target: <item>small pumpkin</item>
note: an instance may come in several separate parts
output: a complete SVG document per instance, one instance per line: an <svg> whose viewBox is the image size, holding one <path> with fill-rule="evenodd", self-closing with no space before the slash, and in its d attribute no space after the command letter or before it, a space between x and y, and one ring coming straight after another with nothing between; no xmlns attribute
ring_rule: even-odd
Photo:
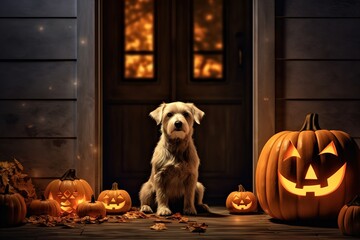
<svg viewBox="0 0 360 240"><path fill-rule="evenodd" d="M76 169L70 169L59 179L54 180L48 184L45 190L44 194L47 199L53 199L57 201L60 205L61 211L68 214L75 212L78 204L84 201L89 201L93 192L92 188L86 180L78 178L76 175Z"/></svg>
<svg viewBox="0 0 360 240"><path fill-rule="evenodd" d="M132 203L131 198L127 191L119 189L118 188L118 183L114 182L112 185L112 189L110 190L105 190L100 193L98 197L98 201L101 201L104 205L108 214L117 214L124 213L130 210Z"/></svg>
<svg viewBox="0 0 360 240"><path fill-rule="evenodd" d="M37 215L35 216L41 215L60 216L61 214L61 210L60 205L56 200L50 199L46 199L44 195L43 196L42 194L41 199L32 200L29 207L29 211L28 211L30 216L33 215Z"/></svg>
<svg viewBox="0 0 360 240"><path fill-rule="evenodd" d="M259 203L264 211L272 217L282 220L291 221L304 221L327 220L336 222L340 209L356 195L360 193L360 162L358 146L348 133L338 130L328 130L320 128L317 114L312 113L307 115L302 128L298 131L281 131L270 138L263 148L259 157L256 169L255 179L256 191Z"/></svg>
<svg viewBox="0 0 360 240"><path fill-rule="evenodd" d="M9 185L6 185L4 193L0 193L0 226L3 227L15 226L20 224L24 221L26 214L27 210L24 198L19 194L17 193L10 193L9 190Z"/></svg>
<svg viewBox="0 0 360 240"><path fill-rule="evenodd" d="M226 206L230 213L247 213L256 212L257 210L257 199L255 195L251 192L245 190L245 189L242 185L238 185L239 189L238 191L234 191L229 194L226 200Z"/></svg>
<svg viewBox="0 0 360 240"><path fill-rule="evenodd" d="M345 235L347 235L360 236L360 196L356 196L352 201L347 204L343 206L339 213L338 218L338 226L341 232Z"/></svg>
<svg viewBox="0 0 360 240"><path fill-rule="evenodd" d="M76 212L79 217L83 217L88 216L95 218L104 218L106 215L106 210L104 204L99 201L95 201L95 198L93 194L91 197L91 202L85 201L81 203L77 206Z"/></svg>

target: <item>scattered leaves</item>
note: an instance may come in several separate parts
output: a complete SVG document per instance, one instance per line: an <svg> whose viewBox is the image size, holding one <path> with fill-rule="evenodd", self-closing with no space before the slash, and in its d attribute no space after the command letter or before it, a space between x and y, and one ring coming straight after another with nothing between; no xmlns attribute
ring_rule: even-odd
<svg viewBox="0 0 360 240"><path fill-rule="evenodd" d="M140 211L130 211L122 215L125 219L144 219L148 218L147 215Z"/></svg>
<svg viewBox="0 0 360 240"><path fill-rule="evenodd" d="M87 216L80 218L77 216L70 215L59 217L55 217L48 215L42 215L38 216L30 216L26 221L35 225L38 225L47 227L62 226L66 228L75 228L77 223L78 224L100 224L108 220L108 218L107 217L103 218L95 218Z"/></svg>
<svg viewBox="0 0 360 240"><path fill-rule="evenodd" d="M191 222L183 229L186 229L190 231L190 232L203 233L205 232L208 226L208 225L204 223L200 224L199 224L196 222Z"/></svg>
<svg viewBox="0 0 360 240"><path fill-rule="evenodd" d="M166 223L155 223L154 225L150 227L150 229L158 231L166 230L167 228L165 224Z"/></svg>
<svg viewBox="0 0 360 240"><path fill-rule="evenodd" d="M8 183L10 187L9 190L12 193L17 193L21 194L24 198L27 205L29 205L32 200L37 198L34 186L32 183L31 179L27 174L23 173L24 168L22 164L17 160L14 157L12 162L5 161L0 163L0 192L4 192L6 186Z"/></svg>

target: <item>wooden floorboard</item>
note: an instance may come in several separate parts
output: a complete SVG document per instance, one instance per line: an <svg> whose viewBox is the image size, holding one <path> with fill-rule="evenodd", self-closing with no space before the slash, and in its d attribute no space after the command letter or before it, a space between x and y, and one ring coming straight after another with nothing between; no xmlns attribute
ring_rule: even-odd
<svg viewBox="0 0 360 240"><path fill-rule="evenodd" d="M59 226L53 227L42 227L28 223L19 227L5 228L0 228L0 233L1 239L34 239L38 240L59 239L155 239L255 239L347 239L355 239L355 238L344 236L336 226L330 227L299 226L274 222L267 214L243 215L230 215L224 207L211 207L212 214L203 214L189 218L190 221L195 221L198 223L206 223L208 226L205 233L194 233L184 228L187 224L174 221L170 223L165 223L168 229L161 231L150 230L150 228L154 223L154 218L129 220L129 222L119 223L113 223L107 222L100 224L77 224L75 228L67 228Z"/></svg>

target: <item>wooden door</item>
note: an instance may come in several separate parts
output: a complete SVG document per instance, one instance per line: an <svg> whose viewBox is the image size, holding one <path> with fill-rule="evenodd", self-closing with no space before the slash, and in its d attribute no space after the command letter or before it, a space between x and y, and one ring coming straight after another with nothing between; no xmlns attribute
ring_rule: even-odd
<svg viewBox="0 0 360 240"><path fill-rule="evenodd" d="M199 179L206 186L205 201L211 204L223 204L229 192L236 189L239 183L252 190L251 95L251 2L246 0L117 0L108 0L103 2L103 116L103 189L110 188L112 181L118 181L121 188L127 190L131 195L135 204L139 204L138 193L142 183L146 181L150 174L150 162L153 150L160 136L159 127L149 116L149 112L163 102L177 101L192 102L206 113L200 125L195 126L194 139L201 161Z"/></svg>

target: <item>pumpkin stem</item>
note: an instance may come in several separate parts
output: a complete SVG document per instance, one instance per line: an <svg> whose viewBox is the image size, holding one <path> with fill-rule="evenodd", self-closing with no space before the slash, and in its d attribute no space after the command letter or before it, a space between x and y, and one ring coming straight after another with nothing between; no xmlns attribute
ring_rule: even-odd
<svg viewBox="0 0 360 240"><path fill-rule="evenodd" d="M347 206L360 206L360 196L358 195L356 195L354 199L348 203L347 202Z"/></svg>
<svg viewBox="0 0 360 240"><path fill-rule="evenodd" d="M93 195L91 195L91 199L90 203L95 203L95 196Z"/></svg>
<svg viewBox="0 0 360 240"><path fill-rule="evenodd" d="M112 185L112 189L110 190L118 190L118 183L116 182L115 181Z"/></svg>
<svg viewBox="0 0 360 240"><path fill-rule="evenodd" d="M41 201L45 201L46 199L43 193L41 196Z"/></svg>
<svg viewBox="0 0 360 240"><path fill-rule="evenodd" d="M69 169L69 171L68 169L60 179L62 181L67 180L71 180L73 181L79 179L76 175L76 170L74 169Z"/></svg>
<svg viewBox="0 0 360 240"><path fill-rule="evenodd" d="M322 130L321 129L319 125L318 118L318 114L316 113L311 113L307 114L303 125L300 130L301 131L310 130L314 131L318 130Z"/></svg>
<svg viewBox="0 0 360 240"><path fill-rule="evenodd" d="M239 192L245 192L246 191L244 187L240 184L239 186L238 184L239 190Z"/></svg>

